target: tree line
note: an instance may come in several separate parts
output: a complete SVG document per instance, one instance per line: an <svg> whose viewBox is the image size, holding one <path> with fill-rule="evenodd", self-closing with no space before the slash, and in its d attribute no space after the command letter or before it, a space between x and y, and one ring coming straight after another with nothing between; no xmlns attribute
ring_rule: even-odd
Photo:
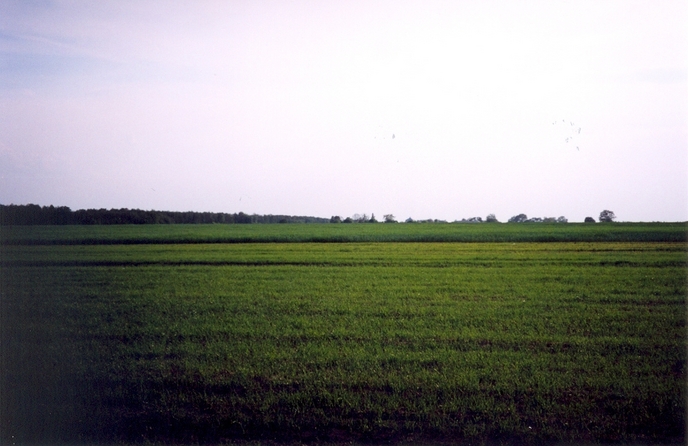
<svg viewBox="0 0 688 446"><path fill-rule="evenodd" d="M68 207L41 206L33 204L23 205L12 205L0 205L0 225L97 225L120 224L210 224L214 223L231 224L274 223L327 223L330 219L306 216L270 215L261 215L240 213L183 212L130 209L84 209L73 211Z"/></svg>
<svg viewBox="0 0 688 446"><path fill-rule="evenodd" d="M379 223L375 215L357 214L343 219L339 216L333 216L329 219L309 216L263 215L239 213L187 212L163 211L131 209L84 209L73 211L68 207L41 206L33 204L23 205L0 205L0 225L97 225L120 224L213 224L294 223ZM525 213L509 218L508 223L568 223L565 217L528 218ZM484 220L480 217L472 217L468 219L455 220L455 223L499 223L494 214L490 214ZM599 215L599 222L612 222L616 217L612 211L604 210ZM448 223L444 220L415 220L408 218L405 223ZM386 214L382 221L386 223L397 223L393 214ZM586 217L585 222L595 222L594 218Z"/></svg>
<svg viewBox="0 0 688 446"><path fill-rule="evenodd" d="M535 217L530 218L525 214L519 214L508 219L508 223L568 223L568 219L563 216L557 218L553 217L543 217L545 218ZM339 216L332 216L329 221L332 223L376 223L378 222L373 213L370 218L365 214L354 214L353 216L343 219ZM467 219L455 220L454 223L499 223L494 213L489 215L484 219L481 217L472 217ZM605 210L600 213L599 222L612 222L616 217L613 211ZM404 223L449 223L445 220L430 219L422 220L415 220L409 217ZM396 219L393 214L388 214L384 216L384 223L397 223ZM595 219L592 217L586 217L584 223L594 223Z"/></svg>

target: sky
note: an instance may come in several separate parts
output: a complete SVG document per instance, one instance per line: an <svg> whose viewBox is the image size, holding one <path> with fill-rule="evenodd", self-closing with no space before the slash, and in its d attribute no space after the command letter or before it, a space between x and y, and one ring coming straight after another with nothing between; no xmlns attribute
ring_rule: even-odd
<svg viewBox="0 0 688 446"><path fill-rule="evenodd" d="M688 221L688 26L687 1L437 1L307 1L3 0L0 4L0 204L40 204L82 209L117 208L348 217L357 214L393 215L397 218L456 220L493 214L502 222L522 212L531 217L565 217L574 222L610 209L620 221Z"/></svg>

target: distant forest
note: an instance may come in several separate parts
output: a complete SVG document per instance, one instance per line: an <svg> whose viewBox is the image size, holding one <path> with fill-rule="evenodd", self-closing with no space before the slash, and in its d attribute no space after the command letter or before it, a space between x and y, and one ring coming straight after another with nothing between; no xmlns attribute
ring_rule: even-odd
<svg viewBox="0 0 688 446"><path fill-rule="evenodd" d="M69 207L40 206L33 204L26 205L0 205L0 225L97 225L120 224L210 224L214 223L231 224L266 223L328 223L331 219L305 216L267 215L249 215L242 212L232 214L226 213L198 212L181 212L129 209L92 209L72 211Z"/></svg>
<svg viewBox="0 0 688 446"><path fill-rule="evenodd" d="M183 212L129 209L92 209L72 211L69 207L41 206L35 204L19 205L0 205L0 225L100 225L123 224L221 224L318 223L379 223L374 214L370 216L357 214L343 219L339 216L333 216L329 218L306 216L274 215L263 215L239 213ZM537 217L529 218L523 213L509 218L508 223L567 223L568 219L563 216L541 218ZM480 216L454 221L456 223L499 223L494 214L490 214L483 220ZM612 222L616 217L612 211L604 210L599 215L599 222ZM415 220L408 218L405 223L448 223L444 220ZM384 215L383 223L398 223L393 214ZM594 217L585 217L585 223L595 223Z"/></svg>

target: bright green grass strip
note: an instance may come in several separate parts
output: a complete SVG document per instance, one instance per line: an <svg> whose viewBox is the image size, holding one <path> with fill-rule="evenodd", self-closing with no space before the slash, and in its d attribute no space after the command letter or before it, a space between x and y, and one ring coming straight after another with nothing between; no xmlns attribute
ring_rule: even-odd
<svg viewBox="0 0 688 446"><path fill-rule="evenodd" d="M97 226L8 226L0 227L0 244L147 244L176 243L225 243L356 242L597 242L601 241L632 242L684 242L688 240L687 234L688 226L683 223L550 224L451 224L293 224L213 225L119 225Z"/></svg>
<svg viewBox="0 0 688 446"><path fill-rule="evenodd" d="M22 435L25 442L104 441L217 442L227 439L363 441L452 439L541 442L681 442L685 435L685 245L668 243L538 244L383 244L92 246L28 246L3 248L1 339L13 341L3 348L3 426L20 426L2 436Z"/></svg>
<svg viewBox="0 0 688 446"><path fill-rule="evenodd" d="M452 266L466 265L503 267L516 264L525 265L547 264L562 262L579 265L650 266L688 266L688 258L682 255L687 247L681 243L657 243L645 244L622 242L579 243L520 243L516 245L509 243L465 243L459 244L437 243L359 243L333 244L316 243L270 244L173 244L151 245L11 245L3 247L0 261L5 264L81 266L174 265L305 265L321 266L354 265Z"/></svg>

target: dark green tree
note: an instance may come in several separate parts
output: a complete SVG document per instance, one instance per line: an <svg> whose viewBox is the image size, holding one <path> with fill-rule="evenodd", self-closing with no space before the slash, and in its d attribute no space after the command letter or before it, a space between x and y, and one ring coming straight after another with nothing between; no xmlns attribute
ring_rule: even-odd
<svg viewBox="0 0 688 446"><path fill-rule="evenodd" d="M616 217L613 211L607 210L605 210L600 213L599 220L600 222L604 222L611 223Z"/></svg>
<svg viewBox="0 0 688 446"><path fill-rule="evenodd" d="M510 223L520 223L524 222L528 220L528 218L526 214L519 214L517 215L512 217L507 221Z"/></svg>

